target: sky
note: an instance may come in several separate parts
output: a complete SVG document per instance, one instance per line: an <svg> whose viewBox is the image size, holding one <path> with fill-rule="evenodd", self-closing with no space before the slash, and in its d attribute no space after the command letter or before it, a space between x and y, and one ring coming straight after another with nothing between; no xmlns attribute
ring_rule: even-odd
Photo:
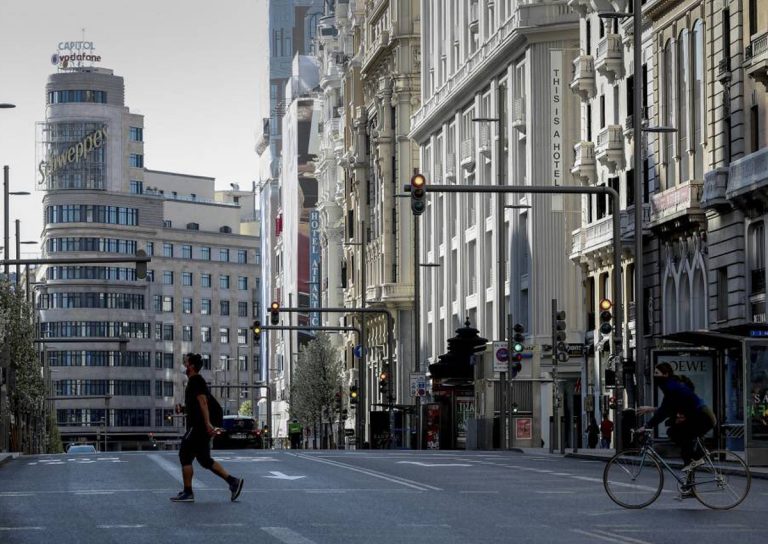
<svg viewBox="0 0 768 544"><path fill-rule="evenodd" d="M45 87L48 76L56 71L50 60L60 41L90 41L103 62L96 64L124 78L126 105L132 113L144 114L145 168L216 178L218 189L227 189L232 181L245 188L257 179L256 135L268 107L261 106L268 92L267 0L81 0L74 2L43 0L0 0L0 103L15 103L15 109L0 109L0 166L10 166L10 191L32 191L32 196L10 196L10 241L14 246L15 219L21 219L21 241L39 240L43 229L42 193L36 189L36 123L45 119ZM22 254L31 256L38 246L22 245Z"/></svg>

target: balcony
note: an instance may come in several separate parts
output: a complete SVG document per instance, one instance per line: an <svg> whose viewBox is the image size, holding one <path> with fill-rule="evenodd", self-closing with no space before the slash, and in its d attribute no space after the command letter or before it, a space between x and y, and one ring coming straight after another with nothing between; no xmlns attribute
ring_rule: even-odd
<svg viewBox="0 0 768 544"><path fill-rule="evenodd" d="M513 100L511 106L511 127L522 133L526 133L526 105L525 98L521 97Z"/></svg>
<svg viewBox="0 0 768 544"><path fill-rule="evenodd" d="M571 90L580 96L583 101L595 96L596 92L595 79L595 69L593 57L590 55L581 55L573 60L573 76L570 85Z"/></svg>
<svg viewBox="0 0 768 544"><path fill-rule="evenodd" d="M595 61L595 69L604 76L612 83L623 75L623 54L621 38L619 34L606 34L603 38L599 40L597 47L597 55Z"/></svg>
<svg viewBox="0 0 768 544"><path fill-rule="evenodd" d="M748 206L757 200L764 201L768 200L768 147L757 151L731 163L729 171L726 193L725 195L728 200L735 201L741 205Z"/></svg>
<svg viewBox="0 0 768 544"><path fill-rule="evenodd" d="M717 208L721 206L728 206L729 202L726 198L726 193L729 175L729 167L721 167L714 170L704 173L704 184L702 200L702 207L707 208Z"/></svg>
<svg viewBox="0 0 768 544"><path fill-rule="evenodd" d="M703 212L701 208L701 200L703 192L703 183L699 181L689 181L674 187L655 194L651 195L651 223L656 226L683 216L695 214Z"/></svg>
<svg viewBox="0 0 768 544"><path fill-rule="evenodd" d="M587 185L593 182L597 179L597 172L596 168L594 142L580 141L574 147L574 163L571 172L577 182Z"/></svg>
<svg viewBox="0 0 768 544"><path fill-rule="evenodd" d="M745 50L745 58L744 67L747 74L755 80L763 84L768 91L768 32L765 32L752 40L749 46Z"/></svg>
<svg viewBox="0 0 768 544"><path fill-rule="evenodd" d="M591 258L588 254L602 249L611 249L613 238L613 219L610 215L587 225L572 232L572 242L570 259L575 262L579 262L583 259L588 262Z"/></svg>
<svg viewBox="0 0 768 544"><path fill-rule="evenodd" d="M474 153L475 147L475 142L473 138L469 138L471 139L466 139L461 142L461 152L460 156L461 160L460 164L464 169L469 170L474 169L475 161L475 157Z"/></svg>
<svg viewBox="0 0 768 544"><path fill-rule="evenodd" d="M456 178L456 154L452 152L448 152L446 155L445 174L445 182L451 181L455 182Z"/></svg>
<svg viewBox="0 0 768 544"><path fill-rule="evenodd" d="M601 129L597 136L597 142L595 155L598 161L603 165L607 167L612 175L618 169L622 169L625 164L625 156L623 127L620 125L610 125Z"/></svg>
<svg viewBox="0 0 768 544"><path fill-rule="evenodd" d="M369 303L376 303L381 302L382 291L381 286L367 286L365 291L366 301Z"/></svg>
<svg viewBox="0 0 768 544"><path fill-rule="evenodd" d="M392 283L388 283L381 286L381 302L386 304L404 308L408 308L413 306L414 296L413 286L408 284Z"/></svg>
<svg viewBox="0 0 768 544"><path fill-rule="evenodd" d="M491 136L490 123L485 123L480 124L479 129L479 152L486 157L490 157L491 153L492 145L492 140Z"/></svg>

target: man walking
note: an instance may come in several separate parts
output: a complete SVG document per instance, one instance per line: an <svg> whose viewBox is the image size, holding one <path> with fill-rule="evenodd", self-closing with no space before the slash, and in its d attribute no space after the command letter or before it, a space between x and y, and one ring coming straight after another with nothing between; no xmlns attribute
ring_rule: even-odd
<svg viewBox="0 0 768 544"><path fill-rule="evenodd" d="M608 414L606 412L603 416L603 420L600 427L601 433L601 443L600 445L602 449L606 449L610 448L612 433L614 428L614 424L609 418Z"/></svg>
<svg viewBox="0 0 768 544"><path fill-rule="evenodd" d="M217 430L211 423L208 402L209 391L206 382L199 373L202 367L202 357L198 354L189 354L184 357L184 373L189 378L185 391L185 407L176 404L176 413L182 413L186 407L186 432L182 439L179 454L182 470L184 490L169 500L176 502L194 502L194 494L192 489L193 471L192 461L196 458L199 464L226 481L231 493L231 501L235 501L241 493L243 485L243 479L239 479L232 476L217 462L212 459L210 453L210 440Z"/></svg>

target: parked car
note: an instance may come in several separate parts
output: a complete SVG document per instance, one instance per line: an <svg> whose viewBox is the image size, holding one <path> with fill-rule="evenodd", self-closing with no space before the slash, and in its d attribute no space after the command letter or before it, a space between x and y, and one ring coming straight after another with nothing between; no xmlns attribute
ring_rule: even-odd
<svg viewBox="0 0 768 544"><path fill-rule="evenodd" d="M223 417L222 432L218 435L214 437L213 445L215 449L230 448L262 448L262 442L261 432L255 419L247 416L233 415L227 415Z"/></svg>
<svg viewBox="0 0 768 544"><path fill-rule="evenodd" d="M67 454L72 454L76 453L85 454L90 454L97 453L96 449L93 445L87 444L77 444L73 445L70 445L67 450Z"/></svg>

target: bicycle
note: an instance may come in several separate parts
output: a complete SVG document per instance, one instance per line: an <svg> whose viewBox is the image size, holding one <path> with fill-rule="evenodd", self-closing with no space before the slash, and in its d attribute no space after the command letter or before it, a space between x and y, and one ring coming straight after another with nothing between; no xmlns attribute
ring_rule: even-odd
<svg viewBox="0 0 768 544"><path fill-rule="evenodd" d="M707 451L701 439L697 437L697 445L704 453L703 462L681 477L673 469L654 448L650 430L646 430L640 447L628 449L618 453L611 458L606 465L603 474L603 482L606 493L617 504L625 508L634 509L643 508L653 503L661 494L664 484L663 466L676 480L681 495L691 491L699 502L711 509L724 510L734 508L745 499L750 489L752 476L746 463L733 452L726 450Z"/></svg>

